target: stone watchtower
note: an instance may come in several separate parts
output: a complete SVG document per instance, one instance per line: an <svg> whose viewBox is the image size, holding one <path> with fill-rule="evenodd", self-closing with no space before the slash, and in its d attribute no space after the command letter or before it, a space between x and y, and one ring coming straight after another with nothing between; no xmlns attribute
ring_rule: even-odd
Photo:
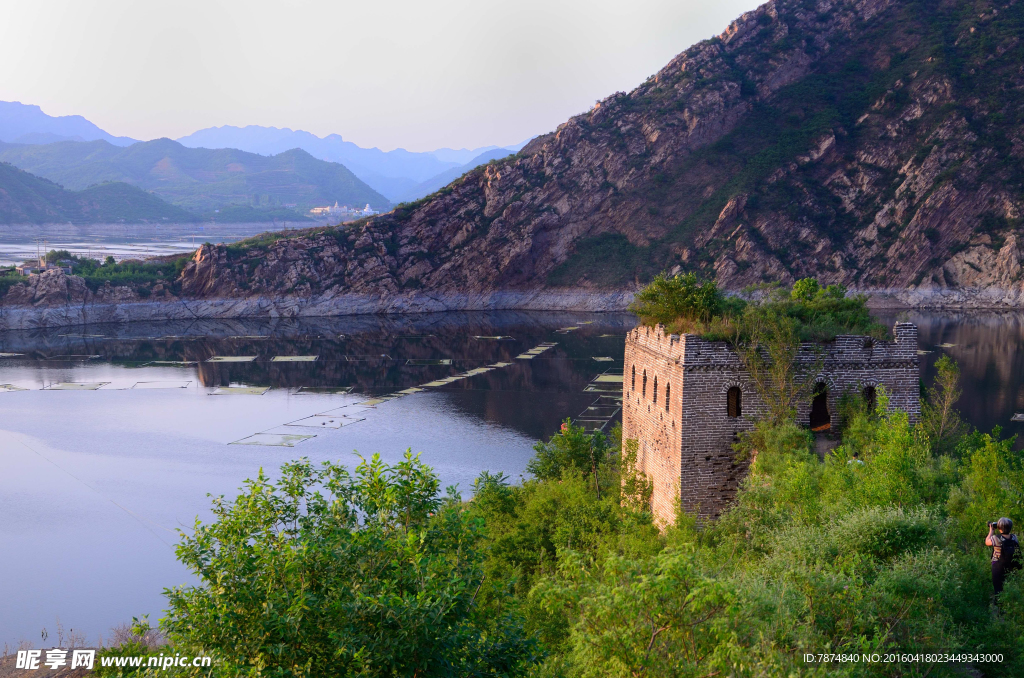
<svg viewBox="0 0 1024 678"><path fill-rule="evenodd" d="M765 413L765 407L737 353L725 342L711 342L694 335L666 335L663 325L655 327L639 326L626 335L623 389L623 439L638 440L638 466L653 482L652 512L658 521L668 524L674 521L676 498L680 499L684 509L703 518L716 518L733 498L747 466L736 461L732 446L739 432L752 429L755 421ZM845 393L858 394L873 403L877 386L884 385L890 397L889 406L906 411L914 423L920 415L917 327L910 323L896 323L893 331L895 342L880 341L864 336L842 335L825 344L802 344L797 359L798 365L822 366L816 375L813 401L798 405L797 422L818 431L838 428L838 399Z"/></svg>

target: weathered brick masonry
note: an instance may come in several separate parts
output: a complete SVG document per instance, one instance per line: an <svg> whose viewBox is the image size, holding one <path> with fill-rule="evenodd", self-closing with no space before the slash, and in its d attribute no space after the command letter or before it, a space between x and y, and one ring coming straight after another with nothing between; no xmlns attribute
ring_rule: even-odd
<svg viewBox="0 0 1024 678"><path fill-rule="evenodd" d="M717 517L733 498L747 466L736 461L732 446L739 432L751 429L765 408L737 354L724 342L708 342L695 335L666 335L663 327L638 326L626 336L623 404L623 438L638 440L638 465L654 483L652 509L659 522L672 523L677 496L687 511L704 518ZM807 368L821 366L814 379L819 397L814 413L818 424L822 415L831 418L831 428L838 428L838 400L846 391L870 398L875 387L883 384L890 397L889 407L905 410L915 422L920 413L917 327L907 322L894 325L895 342L878 341L864 336L843 335L825 344L803 344L796 360ZM800 403L796 420L803 425L811 424L812 403Z"/></svg>

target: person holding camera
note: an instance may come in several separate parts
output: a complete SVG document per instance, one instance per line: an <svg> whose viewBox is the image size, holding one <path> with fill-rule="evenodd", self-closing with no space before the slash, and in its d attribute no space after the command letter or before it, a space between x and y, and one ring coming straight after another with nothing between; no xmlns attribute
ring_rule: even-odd
<svg viewBox="0 0 1024 678"><path fill-rule="evenodd" d="M994 547L991 566L994 591L994 597L998 598L1002 591L1006 575L1020 567L1019 544L1016 535L1011 533L1013 526L1011 518L1002 517L998 521L989 523L989 532L985 542L986 546Z"/></svg>

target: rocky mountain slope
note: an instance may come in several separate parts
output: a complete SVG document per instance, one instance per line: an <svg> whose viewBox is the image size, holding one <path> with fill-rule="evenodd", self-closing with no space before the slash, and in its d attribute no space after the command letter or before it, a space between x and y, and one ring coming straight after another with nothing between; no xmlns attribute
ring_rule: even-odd
<svg viewBox="0 0 1024 678"><path fill-rule="evenodd" d="M267 237L240 246L203 248L176 281L183 298L241 300L289 299L321 310L342 299L363 299L362 309L467 307L536 302L542 297L570 305L589 294L610 304L661 271L696 271L734 290L763 280L790 280L811 275L859 289L895 292L905 303L982 300L986 305L1021 301L1020 224L1024 175L1024 0L776 0L740 17L719 36L688 49L630 93L616 93L527 146L515 156L480 167L428 198L345 228Z"/></svg>

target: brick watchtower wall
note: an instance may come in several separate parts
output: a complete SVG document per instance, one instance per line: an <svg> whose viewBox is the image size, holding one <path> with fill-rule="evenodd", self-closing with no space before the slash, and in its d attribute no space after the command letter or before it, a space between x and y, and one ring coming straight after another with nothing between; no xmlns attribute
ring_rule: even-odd
<svg viewBox="0 0 1024 678"><path fill-rule="evenodd" d="M677 498L686 511L704 518L715 518L732 502L747 465L737 462L732 447L740 432L752 429L755 421L765 414L765 407L738 355L724 342L708 342L695 335L666 335L663 327L640 326L631 331L626 338L623 404L623 438L638 440L638 466L653 482L652 512L662 524L674 521ZM864 394L866 388L884 386L890 396L889 407L907 411L913 423L920 415L917 327L909 323L896 323L893 331L895 342L876 341L864 336L842 335L827 344L803 344L797 358L798 369L805 371L820 368L810 377L824 389L833 431L839 427L838 405L843 393ZM797 423L808 426L811 415L810 398L798 404ZM730 388L740 393L738 416L730 416L728 405Z"/></svg>
<svg viewBox="0 0 1024 678"><path fill-rule="evenodd" d="M683 437L684 391L683 384L685 343L689 336L665 335L663 327L639 326L630 332L626 337L623 388L623 439L638 440L638 466L653 482L652 511L659 521L669 523L674 522L676 497L680 494L680 482L683 474L680 453ZM657 402L653 401L655 380L658 388Z"/></svg>

